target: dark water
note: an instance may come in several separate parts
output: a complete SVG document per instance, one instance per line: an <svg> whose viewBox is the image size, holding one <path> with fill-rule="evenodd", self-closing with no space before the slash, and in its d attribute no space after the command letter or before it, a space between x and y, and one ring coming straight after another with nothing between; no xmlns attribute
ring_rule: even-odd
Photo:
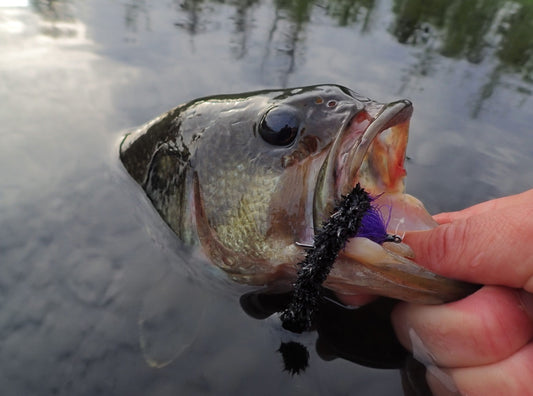
<svg viewBox="0 0 533 396"><path fill-rule="evenodd" d="M275 315L264 320L253 319L242 310L238 298L249 289L229 284L205 263L187 264L180 246L118 164L116 143L123 130L142 123L182 102L204 95L331 82L343 84L382 102L406 96L415 104L408 155L408 191L421 199L432 212L457 209L487 199L523 191L533 186L533 4L528 1L371 1L134 1L34 1L19 7L0 7L0 388L3 394L128 395L238 394L373 395L402 394L400 370L364 367L406 367L398 356L371 345L378 355L371 358L354 357L351 345L327 343L349 337L368 343L358 329L367 327L376 334L387 325L382 320L344 323L339 319L324 318L340 324L298 337L283 332ZM284 373L279 343L293 340L305 345L310 353L309 368L300 376Z"/></svg>

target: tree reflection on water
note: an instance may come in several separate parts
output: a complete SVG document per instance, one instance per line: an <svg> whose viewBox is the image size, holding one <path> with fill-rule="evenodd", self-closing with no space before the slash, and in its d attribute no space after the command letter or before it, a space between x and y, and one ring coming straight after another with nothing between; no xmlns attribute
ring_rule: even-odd
<svg viewBox="0 0 533 396"><path fill-rule="evenodd" d="M390 4L374 0L273 0L272 5L270 28L260 40L264 49L261 69L271 67L276 69L280 85L286 86L289 74L294 73L305 54L306 32L314 26L313 16L320 12L335 21L337 25L356 30L360 35L383 28L395 37L399 43L416 48L415 61L407 71L406 86L412 77L433 75L441 57L465 60L472 64L489 63L491 71L480 91L471 116L477 116L482 102L501 86L530 96L533 76L533 3L526 0L473 0L468 2L459 0L395 0ZM255 21L260 0L174 0L169 7L178 15L174 26L180 31L185 31L192 37L205 31L207 27L216 25L218 16L217 9L222 6L233 8L233 34L229 46L232 56L237 60L250 56L250 46L258 44L256 39L252 44L250 37L255 28ZM72 0L32 0L32 6L47 22L70 22L74 20ZM128 0L124 6L124 24L129 31L150 30L150 4L143 0ZM377 13L391 12L390 24L386 26L373 22ZM503 78L510 74L520 77L510 82ZM48 35L57 35L57 30L49 30Z"/></svg>
<svg viewBox="0 0 533 396"><path fill-rule="evenodd" d="M419 63L411 69L412 74L428 75L433 71L432 67L438 60L435 55L458 59L463 59L473 64L489 63L491 71L485 83L481 88L470 115L476 117L481 109L482 102L490 97L498 86L503 85L508 88L530 95L532 90L526 85L532 82L533 70L533 3L525 1L510 2L506 1L481 0L465 2L459 0L451 1L437 0L426 2L415 0L398 0L394 2L393 12L396 18L393 26L390 30L400 43L415 46L421 49L417 57ZM520 77L521 81L503 82L503 76L513 73Z"/></svg>

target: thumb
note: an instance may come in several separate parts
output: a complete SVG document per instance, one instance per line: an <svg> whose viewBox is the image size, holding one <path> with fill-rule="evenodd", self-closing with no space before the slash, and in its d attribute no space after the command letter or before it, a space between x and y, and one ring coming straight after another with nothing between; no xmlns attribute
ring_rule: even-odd
<svg viewBox="0 0 533 396"><path fill-rule="evenodd" d="M533 292L533 201L520 201L515 205L503 205L493 211L484 211L468 217L459 217L428 231L413 232L407 233L404 240L415 251L415 262L441 275L475 283L499 285L521 288Z"/></svg>

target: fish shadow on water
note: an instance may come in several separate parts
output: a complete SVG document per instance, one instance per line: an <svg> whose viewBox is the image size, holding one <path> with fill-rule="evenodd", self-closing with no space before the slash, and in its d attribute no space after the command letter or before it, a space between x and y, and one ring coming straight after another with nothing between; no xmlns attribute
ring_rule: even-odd
<svg viewBox="0 0 533 396"><path fill-rule="evenodd" d="M424 395L431 394L425 378L426 368L411 355L399 342L394 332L390 319L390 315L398 300L381 298L359 308L350 308L342 305L331 291L324 289L324 296L321 300L312 331L316 331L318 336L315 347L318 356L327 362L339 358L367 367L381 369L400 369L404 395ZM290 303L293 291L278 292L268 288L247 293L240 297L240 305L249 316L261 320L266 319L272 315L281 313ZM295 334L294 341L282 342L278 351L282 355L286 371L293 375L302 373L309 364L309 353L304 345L299 343Z"/></svg>

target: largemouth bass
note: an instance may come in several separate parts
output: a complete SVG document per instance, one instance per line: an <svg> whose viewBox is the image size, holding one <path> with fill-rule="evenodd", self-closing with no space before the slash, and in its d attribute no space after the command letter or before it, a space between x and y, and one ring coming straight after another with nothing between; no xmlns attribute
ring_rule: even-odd
<svg viewBox="0 0 533 396"><path fill-rule="evenodd" d="M374 198L373 206L379 210L388 232L398 235L406 231L429 229L437 225L418 199L404 193L404 163L412 105L407 99L385 104L364 97L349 89L335 85L321 85L293 89L264 91L202 98L177 107L125 136L120 146L120 157L127 171L144 190L163 219L184 243L199 245L210 260L238 282L261 285L294 278L298 265L321 225L330 215L335 204L359 182ZM423 303L438 303L462 297L471 290L466 284L442 277L416 265L410 248L402 243L380 242L367 237L354 237L340 253L324 286L344 295L374 294Z"/></svg>

